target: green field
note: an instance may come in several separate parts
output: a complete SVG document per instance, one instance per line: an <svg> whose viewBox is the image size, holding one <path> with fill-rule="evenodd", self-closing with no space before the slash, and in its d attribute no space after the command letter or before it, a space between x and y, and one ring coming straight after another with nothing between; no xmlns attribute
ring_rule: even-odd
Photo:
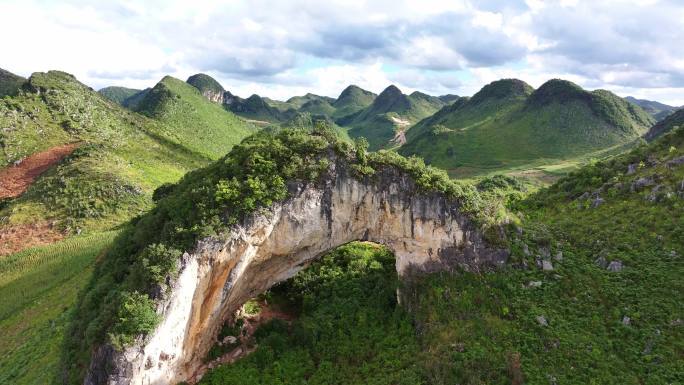
<svg viewBox="0 0 684 385"><path fill-rule="evenodd" d="M64 331L69 321L69 311L75 302L77 295L83 288L89 279L94 261L112 242L118 231L112 231L74 237L48 246L29 249L16 254L0 258L0 347L0 384L30 385L55 383L59 372L59 364L62 347Z"/></svg>

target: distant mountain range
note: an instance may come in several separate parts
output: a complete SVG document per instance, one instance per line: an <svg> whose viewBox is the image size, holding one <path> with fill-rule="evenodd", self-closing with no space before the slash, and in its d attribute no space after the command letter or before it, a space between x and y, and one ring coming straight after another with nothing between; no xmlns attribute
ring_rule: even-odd
<svg viewBox="0 0 684 385"><path fill-rule="evenodd" d="M676 127L684 127L684 108L677 110L673 113L667 116L652 127L648 131L645 136L646 140L650 141L655 139L659 137L665 133L671 131Z"/></svg>
<svg viewBox="0 0 684 385"><path fill-rule="evenodd" d="M668 105L655 101L641 99L637 99L628 95L625 99L629 102L637 105L644 109L648 113L650 114L658 121L662 120L669 115L682 107L676 107Z"/></svg>
<svg viewBox="0 0 684 385"><path fill-rule="evenodd" d="M236 140L263 126L312 127L320 122L332 127L344 138L366 137L372 150L393 148L405 155L417 155L436 166L467 175L549 159L562 160L630 143L642 136L651 139L680 124L680 114L671 114L676 108L661 103L628 97L623 99L605 90L587 91L570 82L554 79L535 89L520 80L506 79L491 83L470 98L449 94L436 97L419 92L405 94L393 84L377 95L354 85L347 86L336 99L309 93L281 101L255 95L245 98L234 95L208 74L196 74L183 81L169 77L162 79L155 87L142 90L119 87L108 87L98 91L101 95L129 109L139 112L162 123L173 137L189 149L209 158L220 156ZM4 93L16 95L27 80L2 70L0 86Z"/></svg>
<svg viewBox="0 0 684 385"><path fill-rule="evenodd" d="M587 92L574 83L555 79L549 81L536 90L524 82L514 79L505 79L489 84L471 98L462 98L412 127L407 132L407 143L398 150L402 155L417 155L436 166L452 170L466 170L478 172L528 163L542 159L564 159L626 143L639 138L655 123L655 119L639 107L605 90Z"/></svg>

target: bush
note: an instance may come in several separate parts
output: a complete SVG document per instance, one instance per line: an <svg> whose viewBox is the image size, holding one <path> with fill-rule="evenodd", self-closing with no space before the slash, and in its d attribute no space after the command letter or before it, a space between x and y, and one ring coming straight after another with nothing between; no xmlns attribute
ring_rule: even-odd
<svg viewBox="0 0 684 385"><path fill-rule="evenodd" d="M115 347L120 348L133 342L133 337L142 334L148 333L154 329L159 321L160 317L155 310L154 303L147 295L139 293L137 292L122 292L120 295L120 306L116 318L115 324L110 335L110 340Z"/></svg>

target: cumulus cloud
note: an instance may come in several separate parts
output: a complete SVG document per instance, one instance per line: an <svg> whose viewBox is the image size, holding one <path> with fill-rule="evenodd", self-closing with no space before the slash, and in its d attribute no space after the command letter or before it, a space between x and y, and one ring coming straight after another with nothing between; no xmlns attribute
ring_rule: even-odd
<svg viewBox="0 0 684 385"><path fill-rule="evenodd" d="M43 0L5 0L0 3L0 33L4 38L0 67L25 75L37 70L60 69L74 73L78 78L96 88L114 84L138 87L150 86L167 74L182 78L199 71L209 73L242 94L258 93L281 98L308 91L334 96L351 82L378 92L392 81L404 89L441 93L471 94L494 77L520 77L536 86L550 77L562 76L590 88L607 88L684 105L684 54L679 48L684 40L684 6L679 0L566 0L552 1L530 0L421 0L333 0L326 2L310 0L276 1L264 0L122 1L68 0L50 2Z"/></svg>

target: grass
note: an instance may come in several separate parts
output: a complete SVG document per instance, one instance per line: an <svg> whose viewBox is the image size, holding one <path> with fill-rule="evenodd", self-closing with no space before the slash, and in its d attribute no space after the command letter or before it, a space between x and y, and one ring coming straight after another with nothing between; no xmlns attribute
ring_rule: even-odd
<svg viewBox="0 0 684 385"><path fill-rule="evenodd" d="M49 246L30 249L0 259L0 327L3 331L0 335L0 383L23 385L57 383L56 379L59 374L59 358L62 347L64 331L69 320L69 310L73 305L79 292L88 280L96 257L111 244L116 231L73 237Z"/></svg>

